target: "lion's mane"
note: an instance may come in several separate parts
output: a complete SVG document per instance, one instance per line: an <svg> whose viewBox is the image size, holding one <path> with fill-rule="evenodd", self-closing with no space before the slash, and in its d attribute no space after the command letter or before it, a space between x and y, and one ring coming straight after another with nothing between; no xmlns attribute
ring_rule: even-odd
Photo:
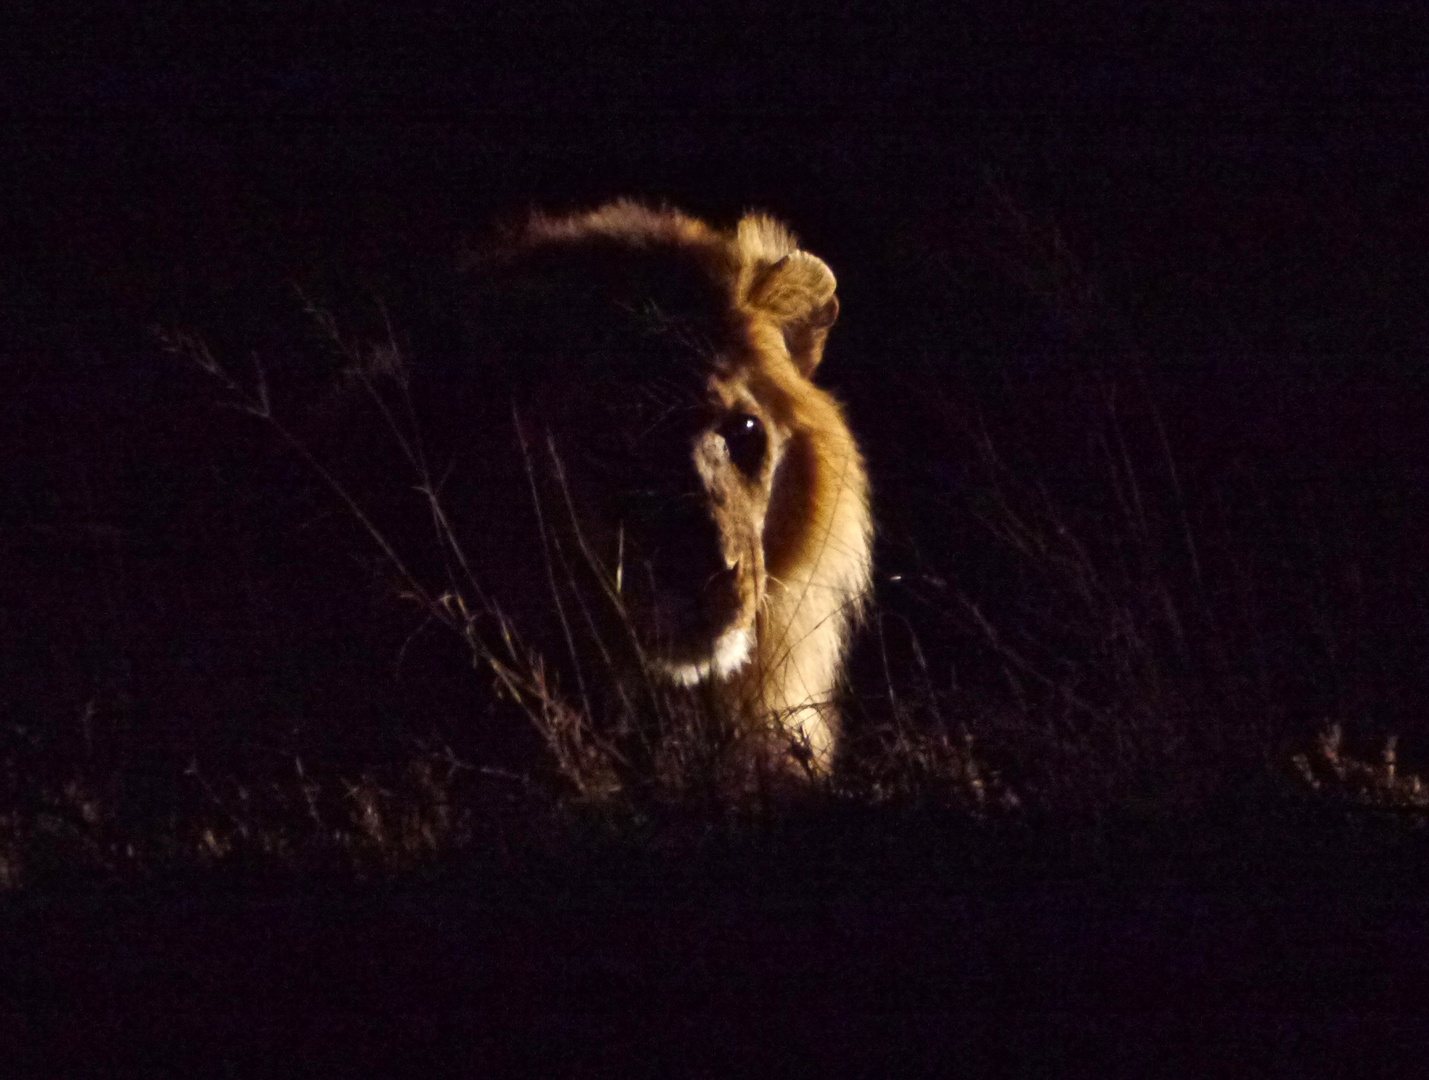
<svg viewBox="0 0 1429 1080"><path fill-rule="evenodd" d="M646 607L677 628L647 647L648 668L667 683L709 694L747 731L763 736L778 760L824 772L833 762L838 736L837 693L850 637L870 594L872 524L865 464L838 401L812 381L838 310L835 277L785 226L763 214L746 215L732 228L718 228L671 209L620 201L570 215L532 214L508 231L477 260L483 287L475 324L484 362L503 373L503 386L525 423L526 454L544 445L530 418L566 449L563 490L602 524L585 529L580 542L607 552L609 579L630 591L633 571L612 565L638 548L637 522L650 521L650 564L664 574ZM640 444L620 407L654 425L636 405L674 400L692 418L669 443ZM581 465L587 458L598 465L633 478L582 503ZM646 514L621 501L640 487L666 487L667 498ZM624 448L603 459L590 447L602 437Z"/></svg>

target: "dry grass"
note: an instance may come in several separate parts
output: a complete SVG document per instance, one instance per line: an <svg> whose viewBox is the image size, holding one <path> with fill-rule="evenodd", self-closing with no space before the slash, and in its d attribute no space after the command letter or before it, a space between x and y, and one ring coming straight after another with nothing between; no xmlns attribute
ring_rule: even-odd
<svg viewBox="0 0 1429 1080"><path fill-rule="evenodd" d="M296 760L290 773L254 786L234 780L213 781L192 764L182 779L190 798L186 805L164 815L136 815L126 802L86 779L72 779L55 790L41 790L32 805L0 817L0 887L13 888L25 882L73 878L126 879L169 871L224 865L303 871L328 870L365 875L385 875L418 869L466 848L476 831L470 767L433 751L384 772L368 771L351 780L330 776L317 778Z"/></svg>
<svg viewBox="0 0 1429 1080"><path fill-rule="evenodd" d="M461 723L530 727L539 742L540 760L489 760L406 731L405 748L376 766L294 752L228 761L221 754L173 771L159 799L128 775L132 764L91 739L91 706L80 721L83 739L38 744L24 731L10 738L0 828L0 888L77 873L113 878L175 866L257 865L376 874L405 873L486 845L513 820L572 813L643 826L665 819L768 821L792 809L929 807L955 821L1033 819L1058 825L1125 814L1185 822L1232 803L1257 784L1281 783L1319 803L1390 810L1420 820L1429 802L1424 781L1399 769L1393 738L1373 761L1351 755L1336 724L1323 729L1307 752L1281 750L1305 742L1282 692L1293 673L1275 657L1305 653L1293 640L1297 613L1313 612L1333 650L1355 635L1335 629L1336 603L1304 575L1266 569L1283 552L1318 543L1318 533L1201 512L1205 505L1241 497L1228 487L1190 492L1136 351L1113 334L1115 364L1099 355L1075 372L1076 397L1005 411L1003 421L973 395L923 393L945 444L932 451L956 468L956 483L926 494L942 550L901 560L879 584L879 610L858 656L844 748L833 776L790 786L749 764L762 758L749 736L698 694L676 693L614 658L632 642L575 640L595 622L581 604L620 606L612 573L584 552L543 547L570 654L592 650L603 691L571 678L573 656L537 647L495 601L449 516L408 388L406 357L391 329L371 340L345 336L333 315L305 300L306 316L348 402L363 401L395 450L391 471L423 501L422 553L393 537L368 499L286 419L261 363L245 381L195 336L168 334L165 344L291 451L360 531L406 609L456 643L491 691ZM1096 289L1060 239L999 200L1004 220L989 260L1078 335L1108 322ZM527 472L562 469L552 446L526 446ZM543 502L531 484L540 513L576 518L570 499ZM1052 416L1073 430L1061 441L1045 437ZM1264 598L1279 592L1295 603L1268 610Z"/></svg>
<svg viewBox="0 0 1429 1080"><path fill-rule="evenodd" d="M454 526L430 464L409 388L406 360L393 334L376 344L348 340L329 313L305 301L307 313L325 347L336 357L338 376L370 404L398 451L397 468L406 470L425 503L431 526L425 543L438 557L420 559L387 534L363 499L278 413L263 366L255 361L252 385L244 385L199 339L179 333L162 336L168 349L215 380L229 405L266 425L302 460L371 540L400 599L462 642L475 668L488 673L497 697L535 728L547 757L532 777L555 776L559 797L595 803L625 800L641 806L735 803L754 813L787 795L791 783L765 766L764 733L746 731L706 694L675 689L648 673L620 592L619 569L604 566L585 543L575 503L566 487L563 464L554 444L531 446L515 417L545 560L549 607L559 618L568 657L534 648L496 600ZM559 517L576 550L564 548L552 523ZM413 568L419 564L444 566L444 577L432 578ZM582 667L593 667L602 687L587 686ZM615 658L632 655L641 661L633 666ZM821 787L813 778L793 788Z"/></svg>
<svg viewBox="0 0 1429 1080"><path fill-rule="evenodd" d="M1377 760L1366 760L1353 756L1346 748L1341 724L1330 723L1317 735L1312 750L1294 754L1290 760L1292 776L1319 800L1328 805L1368 807L1405 812L1421 825L1429 808L1429 788L1419 775L1400 771L1397 761L1398 739L1392 735L1386 738Z"/></svg>

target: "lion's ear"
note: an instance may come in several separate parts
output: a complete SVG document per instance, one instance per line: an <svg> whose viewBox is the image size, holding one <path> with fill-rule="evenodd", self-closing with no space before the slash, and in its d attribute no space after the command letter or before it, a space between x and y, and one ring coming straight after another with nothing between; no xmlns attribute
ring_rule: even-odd
<svg viewBox="0 0 1429 1080"><path fill-rule="evenodd" d="M829 330L837 319L839 305L836 295L836 279L828 266L817 257L798 249L791 235L771 219L752 216L741 221L738 230L741 252L749 269L745 297L747 303L772 315L781 326L791 357L802 374L809 378L820 362Z"/></svg>

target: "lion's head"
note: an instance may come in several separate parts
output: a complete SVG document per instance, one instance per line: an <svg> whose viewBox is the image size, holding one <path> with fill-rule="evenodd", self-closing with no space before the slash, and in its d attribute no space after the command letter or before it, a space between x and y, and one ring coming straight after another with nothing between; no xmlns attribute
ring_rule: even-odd
<svg viewBox="0 0 1429 1080"><path fill-rule="evenodd" d="M767 216L748 215L731 230L718 230L680 213L620 201L592 212L560 217L534 215L512 231L483 264L489 281L477 320L488 362L504 373L530 470L548 543L595 569L605 594L633 634L645 670L678 687L710 686L747 722L795 737L820 765L830 762L834 737L832 700L850 627L869 591L870 526L864 465L836 402L811 381L838 313L835 277L821 260L799 249L790 232Z"/></svg>

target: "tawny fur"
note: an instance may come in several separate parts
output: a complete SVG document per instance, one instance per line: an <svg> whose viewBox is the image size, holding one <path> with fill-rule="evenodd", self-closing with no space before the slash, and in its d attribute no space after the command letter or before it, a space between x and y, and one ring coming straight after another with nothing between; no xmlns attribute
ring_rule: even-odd
<svg viewBox="0 0 1429 1080"><path fill-rule="evenodd" d="M679 646L685 651L662 660L657 649L651 670L681 685L704 684L744 725L775 735L787 762L802 760L816 772L829 769L835 754L839 727L836 699L849 640L870 593L872 523L864 462L838 402L811 381L838 310L835 278L825 263L800 249L791 231L767 215L748 214L731 229L719 229L679 212L620 200L585 213L561 216L533 215L507 235L498 259L509 267L594 258L603 251L646 260L677 273L695 273L713 295L709 337L697 355L706 423L688 438L691 476L719 535L724 573L733 584L719 615L710 617L710 639ZM721 432L750 415L758 420L767 434L767 458L754 469L737 469Z"/></svg>

